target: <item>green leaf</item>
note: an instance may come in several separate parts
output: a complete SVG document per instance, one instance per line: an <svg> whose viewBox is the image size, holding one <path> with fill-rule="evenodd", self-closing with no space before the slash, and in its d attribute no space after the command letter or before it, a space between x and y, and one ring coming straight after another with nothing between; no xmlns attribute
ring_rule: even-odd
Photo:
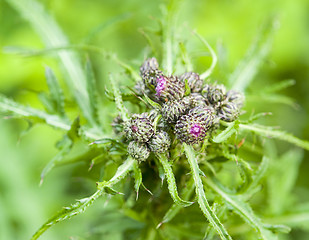
<svg viewBox="0 0 309 240"><path fill-rule="evenodd" d="M260 34L251 46L243 60L240 63L236 69L232 74L229 79L229 81L231 88L243 92L247 88L256 75L263 61L269 52L272 43L272 39L277 25L276 21L272 20L271 22L267 22L262 30Z"/></svg>
<svg viewBox="0 0 309 240"><path fill-rule="evenodd" d="M160 104L157 103L152 100L145 94L144 95L144 96L146 100L146 102L150 104L153 108L157 109L161 109L162 108Z"/></svg>
<svg viewBox="0 0 309 240"><path fill-rule="evenodd" d="M250 95L246 97L246 101L249 102L260 103L264 102L278 104L285 104L292 107L297 109L298 105L296 104L294 99L283 95L275 94L262 94L258 95Z"/></svg>
<svg viewBox="0 0 309 240"><path fill-rule="evenodd" d="M300 164L303 158L304 152L300 149L292 149L284 154L279 158L273 160L270 165L269 172L267 179L268 192L269 212L275 215L278 215L284 213L284 211L292 206L293 202L293 198L291 198L292 192L297 179L299 170Z"/></svg>
<svg viewBox="0 0 309 240"><path fill-rule="evenodd" d="M137 162L136 161L133 167L134 176L135 182L134 187L137 194L136 196L136 200L138 199L139 193L139 189L142 183L142 173L139 167Z"/></svg>
<svg viewBox="0 0 309 240"><path fill-rule="evenodd" d="M170 221L176 216L183 207L181 205L174 203L166 213L163 218L163 219L157 226L158 229L161 225ZM183 199L188 202L190 197L194 191L195 188L194 183L195 182L191 181L187 184L186 188L183 188L181 192L182 192Z"/></svg>
<svg viewBox="0 0 309 240"><path fill-rule="evenodd" d="M129 119L128 115L127 110L124 105L123 102L121 94L115 80L112 75L111 73L110 76L110 82L112 86L114 95L117 108L123 121L127 121Z"/></svg>
<svg viewBox="0 0 309 240"><path fill-rule="evenodd" d="M269 127L257 124L239 124L239 129L243 131L250 131L255 133L264 137L275 138L284 141L286 141L304 149L309 150L309 142L305 140L302 140L294 136L293 135L280 130L275 130L271 127Z"/></svg>
<svg viewBox="0 0 309 240"><path fill-rule="evenodd" d="M135 160L129 157L123 164L119 166L115 174L109 181L99 182L97 184L98 190L94 194L89 197L79 200L75 203L68 207L66 207L51 218L44 224L40 228L32 237L31 240L35 240L39 238L44 232L52 226L59 222L63 221L84 212L94 201L104 193L106 187L110 188L124 178L133 168Z"/></svg>
<svg viewBox="0 0 309 240"><path fill-rule="evenodd" d="M54 115L48 114L44 112L18 103L0 94L0 111L4 112L8 112L12 113L14 117L20 117L30 119L37 119L41 120L54 127L66 130L70 130L70 124L68 120L62 118L57 115Z"/></svg>
<svg viewBox="0 0 309 240"><path fill-rule="evenodd" d="M252 181L246 190L245 194L244 192L243 195L244 199L250 199L253 193L255 193L255 190L258 186L261 180L265 175L269 166L269 158L264 156L260 164L258 169L255 171L253 176L252 177Z"/></svg>
<svg viewBox="0 0 309 240"><path fill-rule="evenodd" d="M41 174L41 178L40 185L42 184L45 177L56 165L58 163L63 160L64 157L69 153L73 146L74 141L78 138L79 138L79 134L80 124L79 117L77 117L72 124L70 129L60 142L56 145L60 150L43 169Z"/></svg>
<svg viewBox="0 0 309 240"><path fill-rule="evenodd" d="M262 239L267 240L277 239L277 238L272 232L265 228L263 224L260 219L254 213L250 206L241 199L241 196L228 194L217 185L209 178L203 178L203 181L218 194L223 198L233 211L246 221L248 224L258 231L259 234Z"/></svg>
<svg viewBox="0 0 309 240"><path fill-rule="evenodd" d="M55 75L52 70L52 69L47 66L46 68L45 66L45 74L48 86L50 93L50 97L53 104L54 111L55 113L59 113L62 117L63 116L65 115L64 106L64 98L62 90Z"/></svg>
<svg viewBox="0 0 309 240"><path fill-rule="evenodd" d="M286 79L288 80L284 80L277 83L271 84L273 85L268 86L261 90L261 93L273 93L287 88L295 85L296 81L293 79Z"/></svg>
<svg viewBox="0 0 309 240"><path fill-rule="evenodd" d="M96 82L92 67L92 65L90 59L88 58L86 62L86 68L85 66L86 71L87 89L88 94L89 98L92 116L96 123L97 124L99 125L100 124L99 120L98 109L98 89L96 85Z"/></svg>
<svg viewBox="0 0 309 240"><path fill-rule="evenodd" d="M71 140L65 136L64 139L64 141L62 141L62 145L60 150L49 162L44 168L41 173L41 179L40 184L41 186L43 182L45 177L56 165L59 162L63 159L65 155L69 153L73 145Z"/></svg>
<svg viewBox="0 0 309 240"><path fill-rule="evenodd" d="M185 79L185 96L189 96L191 93L191 88L189 86L188 81L189 80Z"/></svg>
<svg viewBox="0 0 309 240"><path fill-rule="evenodd" d="M225 141L235 133L237 132L238 124L235 124L235 122L232 122L232 123L228 125L229 126L217 135L213 137L212 141L216 143L220 143Z"/></svg>
<svg viewBox="0 0 309 240"><path fill-rule="evenodd" d="M221 238L222 239L232 239L230 235L228 233L225 228L211 208L208 203L200 175L200 171L195 154L193 147L188 145L184 143L183 146L190 166L192 175L194 180L197 198L200 208L205 216L209 221L210 223L217 232ZM208 178L203 178L206 179Z"/></svg>
<svg viewBox="0 0 309 240"><path fill-rule="evenodd" d="M42 4L37 1L33 0L7 0L7 2L13 6L31 25L39 35L47 47L50 48L68 46L69 42L55 21L45 10ZM64 78L69 89L75 97L76 100L83 114L88 121L91 126L96 126L95 122L92 116L89 98L87 91L86 81L86 77L83 71L83 69L76 53L65 51L58 51L57 55L59 58L61 63L64 67L67 77Z"/></svg>
<svg viewBox="0 0 309 240"><path fill-rule="evenodd" d="M195 31L193 32L205 46L209 51L212 59L212 62L210 67L204 73L200 74L201 79L205 79L211 75L217 63L217 56L213 49L212 48L206 40L200 35L196 32Z"/></svg>
<svg viewBox="0 0 309 240"><path fill-rule="evenodd" d="M171 165L168 161L166 155L162 154L157 154L158 159L162 165L164 170L165 175L167 179L168 187L169 192L175 203L181 206L185 207L189 206L194 203L193 202L189 202L181 199L178 194L177 189L176 180L175 182L175 177L172 170Z"/></svg>

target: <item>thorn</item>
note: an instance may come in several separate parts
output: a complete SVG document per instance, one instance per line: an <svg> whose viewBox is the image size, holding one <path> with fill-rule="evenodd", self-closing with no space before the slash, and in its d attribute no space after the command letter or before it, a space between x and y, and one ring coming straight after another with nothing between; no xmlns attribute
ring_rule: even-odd
<svg viewBox="0 0 309 240"><path fill-rule="evenodd" d="M157 226L156 229L160 228L163 223L164 222L160 222Z"/></svg>
<svg viewBox="0 0 309 240"><path fill-rule="evenodd" d="M137 191L136 196L136 202L138 199L139 195L139 191Z"/></svg>
<svg viewBox="0 0 309 240"><path fill-rule="evenodd" d="M88 169L88 172L91 171L94 165L94 161L91 161L91 163Z"/></svg>
<svg viewBox="0 0 309 240"><path fill-rule="evenodd" d="M238 143L237 148L239 149L244 143L245 142L245 138L244 138Z"/></svg>
<svg viewBox="0 0 309 240"><path fill-rule="evenodd" d="M44 179L44 177L41 177L41 179L39 183L39 187L41 187L43 183Z"/></svg>

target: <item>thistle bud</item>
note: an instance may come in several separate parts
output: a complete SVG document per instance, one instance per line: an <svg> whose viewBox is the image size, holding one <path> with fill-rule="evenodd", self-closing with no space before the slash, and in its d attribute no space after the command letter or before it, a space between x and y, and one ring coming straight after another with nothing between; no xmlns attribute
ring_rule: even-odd
<svg viewBox="0 0 309 240"><path fill-rule="evenodd" d="M212 104L215 105L225 100L226 96L226 90L224 85L220 84L221 85L206 85L203 90L202 92L204 97Z"/></svg>
<svg viewBox="0 0 309 240"><path fill-rule="evenodd" d="M124 131L128 140L135 140L139 142L147 142L152 136L154 132L153 123L146 117L142 115L134 114L136 115L133 115L131 119L130 119L124 123Z"/></svg>
<svg viewBox="0 0 309 240"><path fill-rule="evenodd" d="M199 74L192 72L187 72L178 77L180 80L184 82L187 80L188 85L193 93L200 92L202 90L203 84L203 80L201 79L200 78Z"/></svg>
<svg viewBox="0 0 309 240"><path fill-rule="evenodd" d="M185 92L185 86L184 82L180 81L177 77L173 76L167 77L162 75L157 78L157 84L155 89L157 98L164 101L181 99L184 96Z"/></svg>
<svg viewBox="0 0 309 240"><path fill-rule="evenodd" d="M148 145L151 151L157 153L162 153L166 152L169 148L171 144L170 138L168 134L164 131L159 131L157 132L156 132L148 143Z"/></svg>
<svg viewBox="0 0 309 240"><path fill-rule="evenodd" d="M205 99L201 94L197 93L193 93L189 96L191 100L190 105L193 108L200 106L205 106L207 105L205 101Z"/></svg>
<svg viewBox="0 0 309 240"><path fill-rule="evenodd" d="M245 98L243 94L235 90L229 90L226 95L227 97L227 101L235 103L236 105L239 109L243 106L244 100Z"/></svg>
<svg viewBox="0 0 309 240"><path fill-rule="evenodd" d="M143 143L135 141L131 141L128 146L127 149L128 154L135 159L140 162L144 161L149 157L150 151L145 143Z"/></svg>
<svg viewBox="0 0 309 240"><path fill-rule="evenodd" d="M226 101L219 109L218 111L218 115L222 120L227 122L231 122L237 119L239 115L240 112L238 107L236 103L232 102L230 102Z"/></svg>
<svg viewBox="0 0 309 240"><path fill-rule="evenodd" d="M188 111L190 102L189 102L182 100L172 100L174 101L170 101L164 104L161 110L162 118L168 123L175 123L181 115L185 114Z"/></svg>
<svg viewBox="0 0 309 240"><path fill-rule="evenodd" d="M158 63L156 59L157 58L151 58L146 60L145 60L141 67L140 68L140 74L146 86L149 85L155 87L157 83L157 78L162 75L162 71L158 69L159 67Z"/></svg>
<svg viewBox="0 0 309 240"><path fill-rule="evenodd" d="M215 114L213 109L209 107L197 107L190 110L188 114L180 117L175 126L175 133L177 138L182 142L189 144L193 144L202 142L206 137L209 130L213 125L215 120Z"/></svg>

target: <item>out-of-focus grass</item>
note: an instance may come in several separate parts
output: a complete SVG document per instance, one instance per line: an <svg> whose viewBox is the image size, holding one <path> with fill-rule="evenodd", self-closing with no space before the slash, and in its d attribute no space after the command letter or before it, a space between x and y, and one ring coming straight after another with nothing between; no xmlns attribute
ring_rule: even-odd
<svg viewBox="0 0 309 240"><path fill-rule="evenodd" d="M298 110L279 104L251 103L255 111L271 111L275 114L266 120L267 124L278 125L304 139L309 139L309 121L308 117L309 105L309 44L309 30L308 26L309 12L309 2L305 0L274 0L248 1L244 0L230 1L205 1L185 1L182 6L178 24L185 24L183 31L178 33L180 37L185 36L191 49L197 51L202 50L200 46L193 46L194 38L190 33L190 28L196 29L209 40L219 54L219 63L214 76L225 77L235 68L256 34L257 30L270 15L276 15L281 25L275 36L272 50L270 56L258 75L250 89L252 93L272 83L291 78L296 79L296 85L282 92L294 98L299 105ZM20 120L4 120L0 119L0 239L26 239L51 215L62 206L71 203L74 199L83 197L88 190L79 179L74 179L71 168L56 168L45 180L43 186L39 188L40 172L56 152L54 144L62 135L56 130L40 126L33 129L25 136L19 140L19 134L28 127ZM123 59L132 63L138 68L143 58L146 42L138 32L139 27L156 29L156 22L148 16L155 18L160 17L160 4L165 1L149 1L133 0L127 1L69 0L67 1L42 1L55 18L73 43L81 43L94 28L111 19L124 14L129 14L127 18L98 32L92 39L90 43L115 52ZM44 64L51 66L61 80L62 77L55 61L51 56L44 56L25 58L0 53L0 92L14 98L23 103L42 108L36 97L36 92L47 88L44 78ZM43 44L31 28L5 1L0 1L0 47L16 45L33 48L42 48ZM97 212L92 207L83 215L57 226L45 235L43 239L63 239L73 235L87 237L87 231L90 231L93 217ZM308 153L307 151L302 162L294 191L296 197L304 201L309 201L309 184L307 176L309 170ZM97 55L90 54L102 95L107 81L107 73L113 70L114 66ZM197 71L202 72L210 62L209 58L204 57L197 60ZM294 230L291 234L291 239L304 239L309 236L305 232ZM278 149L284 149L285 145L281 144ZM98 202L97 207L103 207ZM115 239L116 233L111 238Z"/></svg>

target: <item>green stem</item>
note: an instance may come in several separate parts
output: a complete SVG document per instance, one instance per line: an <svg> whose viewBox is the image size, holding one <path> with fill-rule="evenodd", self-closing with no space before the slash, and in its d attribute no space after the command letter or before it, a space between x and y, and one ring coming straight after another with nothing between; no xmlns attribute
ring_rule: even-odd
<svg viewBox="0 0 309 240"><path fill-rule="evenodd" d="M195 156L195 152L192 146L190 146L184 143L184 149L189 163L195 184L196 193L198 202L201 209L203 213L209 221L210 223L215 229L223 240L226 239L232 239L222 224L209 205L208 201L207 201L204 189L200 175L201 170L199 168L197 160Z"/></svg>

